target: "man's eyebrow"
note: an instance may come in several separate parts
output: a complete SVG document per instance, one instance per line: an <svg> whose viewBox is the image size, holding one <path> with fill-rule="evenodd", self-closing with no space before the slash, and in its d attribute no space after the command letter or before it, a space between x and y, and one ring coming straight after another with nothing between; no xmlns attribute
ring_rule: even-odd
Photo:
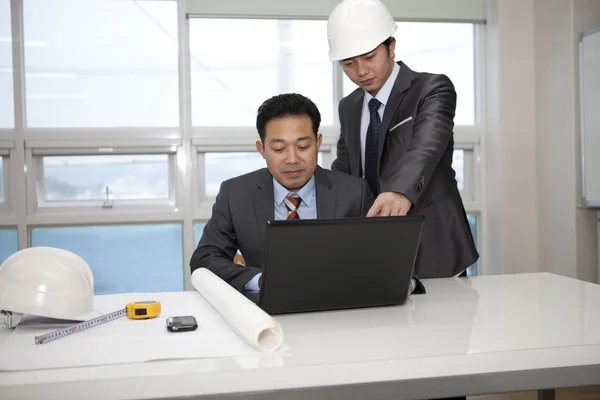
<svg viewBox="0 0 600 400"><path fill-rule="evenodd" d="M285 141L283 139L279 138L272 138L269 143L285 143ZM310 135L306 135L297 139L296 142L307 140L310 140L311 136Z"/></svg>

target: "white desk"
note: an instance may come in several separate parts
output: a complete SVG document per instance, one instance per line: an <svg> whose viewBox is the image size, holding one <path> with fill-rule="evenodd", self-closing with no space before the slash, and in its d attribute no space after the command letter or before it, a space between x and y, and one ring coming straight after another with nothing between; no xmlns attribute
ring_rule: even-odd
<svg viewBox="0 0 600 400"><path fill-rule="evenodd" d="M286 343L291 347L292 355L267 354L255 357L156 362L143 364L11 373L0 373L0 399L122 399L186 397L193 398L233 398L243 392L246 399L416 399L600 384L600 286L550 274L542 273L424 281L429 294L413 296L405 306L282 316L277 318L284 328Z"/></svg>

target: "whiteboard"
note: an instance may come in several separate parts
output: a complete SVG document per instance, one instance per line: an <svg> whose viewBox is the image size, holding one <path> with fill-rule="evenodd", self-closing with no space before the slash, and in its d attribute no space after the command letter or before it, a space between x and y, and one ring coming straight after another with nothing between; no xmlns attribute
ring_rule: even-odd
<svg viewBox="0 0 600 400"><path fill-rule="evenodd" d="M593 208L600 208L600 27L586 32L581 35L579 46L580 76L580 116L581 120L580 129L581 153L581 194L582 206Z"/></svg>

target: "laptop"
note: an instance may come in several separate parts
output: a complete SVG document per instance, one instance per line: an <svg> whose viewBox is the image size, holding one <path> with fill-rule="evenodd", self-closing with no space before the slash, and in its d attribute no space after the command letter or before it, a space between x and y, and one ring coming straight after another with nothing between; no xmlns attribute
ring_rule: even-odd
<svg viewBox="0 0 600 400"><path fill-rule="evenodd" d="M367 217L339 219L276 220L267 222L266 239L263 266L262 286L260 292L249 293L248 297L270 315L394 305L406 303L420 241L424 216L405 216L400 217Z"/></svg>

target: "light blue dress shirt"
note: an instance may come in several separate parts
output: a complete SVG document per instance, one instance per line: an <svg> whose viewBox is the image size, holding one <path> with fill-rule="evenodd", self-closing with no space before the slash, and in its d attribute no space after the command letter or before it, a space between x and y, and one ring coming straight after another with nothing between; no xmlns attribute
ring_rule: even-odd
<svg viewBox="0 0 600 400"><path fill-rule="evenodd" d="M300 219L317 219L317 213L315 178L314 174L309 181L296 193L290 192L285 188L273 177L274 199L274 212L276 220L285 220L287 217L288 211L284 202L285 198L289 195L300 198L301 200L297 210ZM247 291L255 291L259 290L258 283L260 277L262 273L259 273L252 278L243 288Z"/></svg>
<svg viewBox="0 0 600 400"><path fill-rule="evenodd" d="M275 220L286 220L288 212L284 202L285 198L289 195L300 198L301 200L297 210L300 219L317 219L316 194L315 178L314 174L309 181L296 193L290 192L273 178L274 196L274 202Z"/></svg>

